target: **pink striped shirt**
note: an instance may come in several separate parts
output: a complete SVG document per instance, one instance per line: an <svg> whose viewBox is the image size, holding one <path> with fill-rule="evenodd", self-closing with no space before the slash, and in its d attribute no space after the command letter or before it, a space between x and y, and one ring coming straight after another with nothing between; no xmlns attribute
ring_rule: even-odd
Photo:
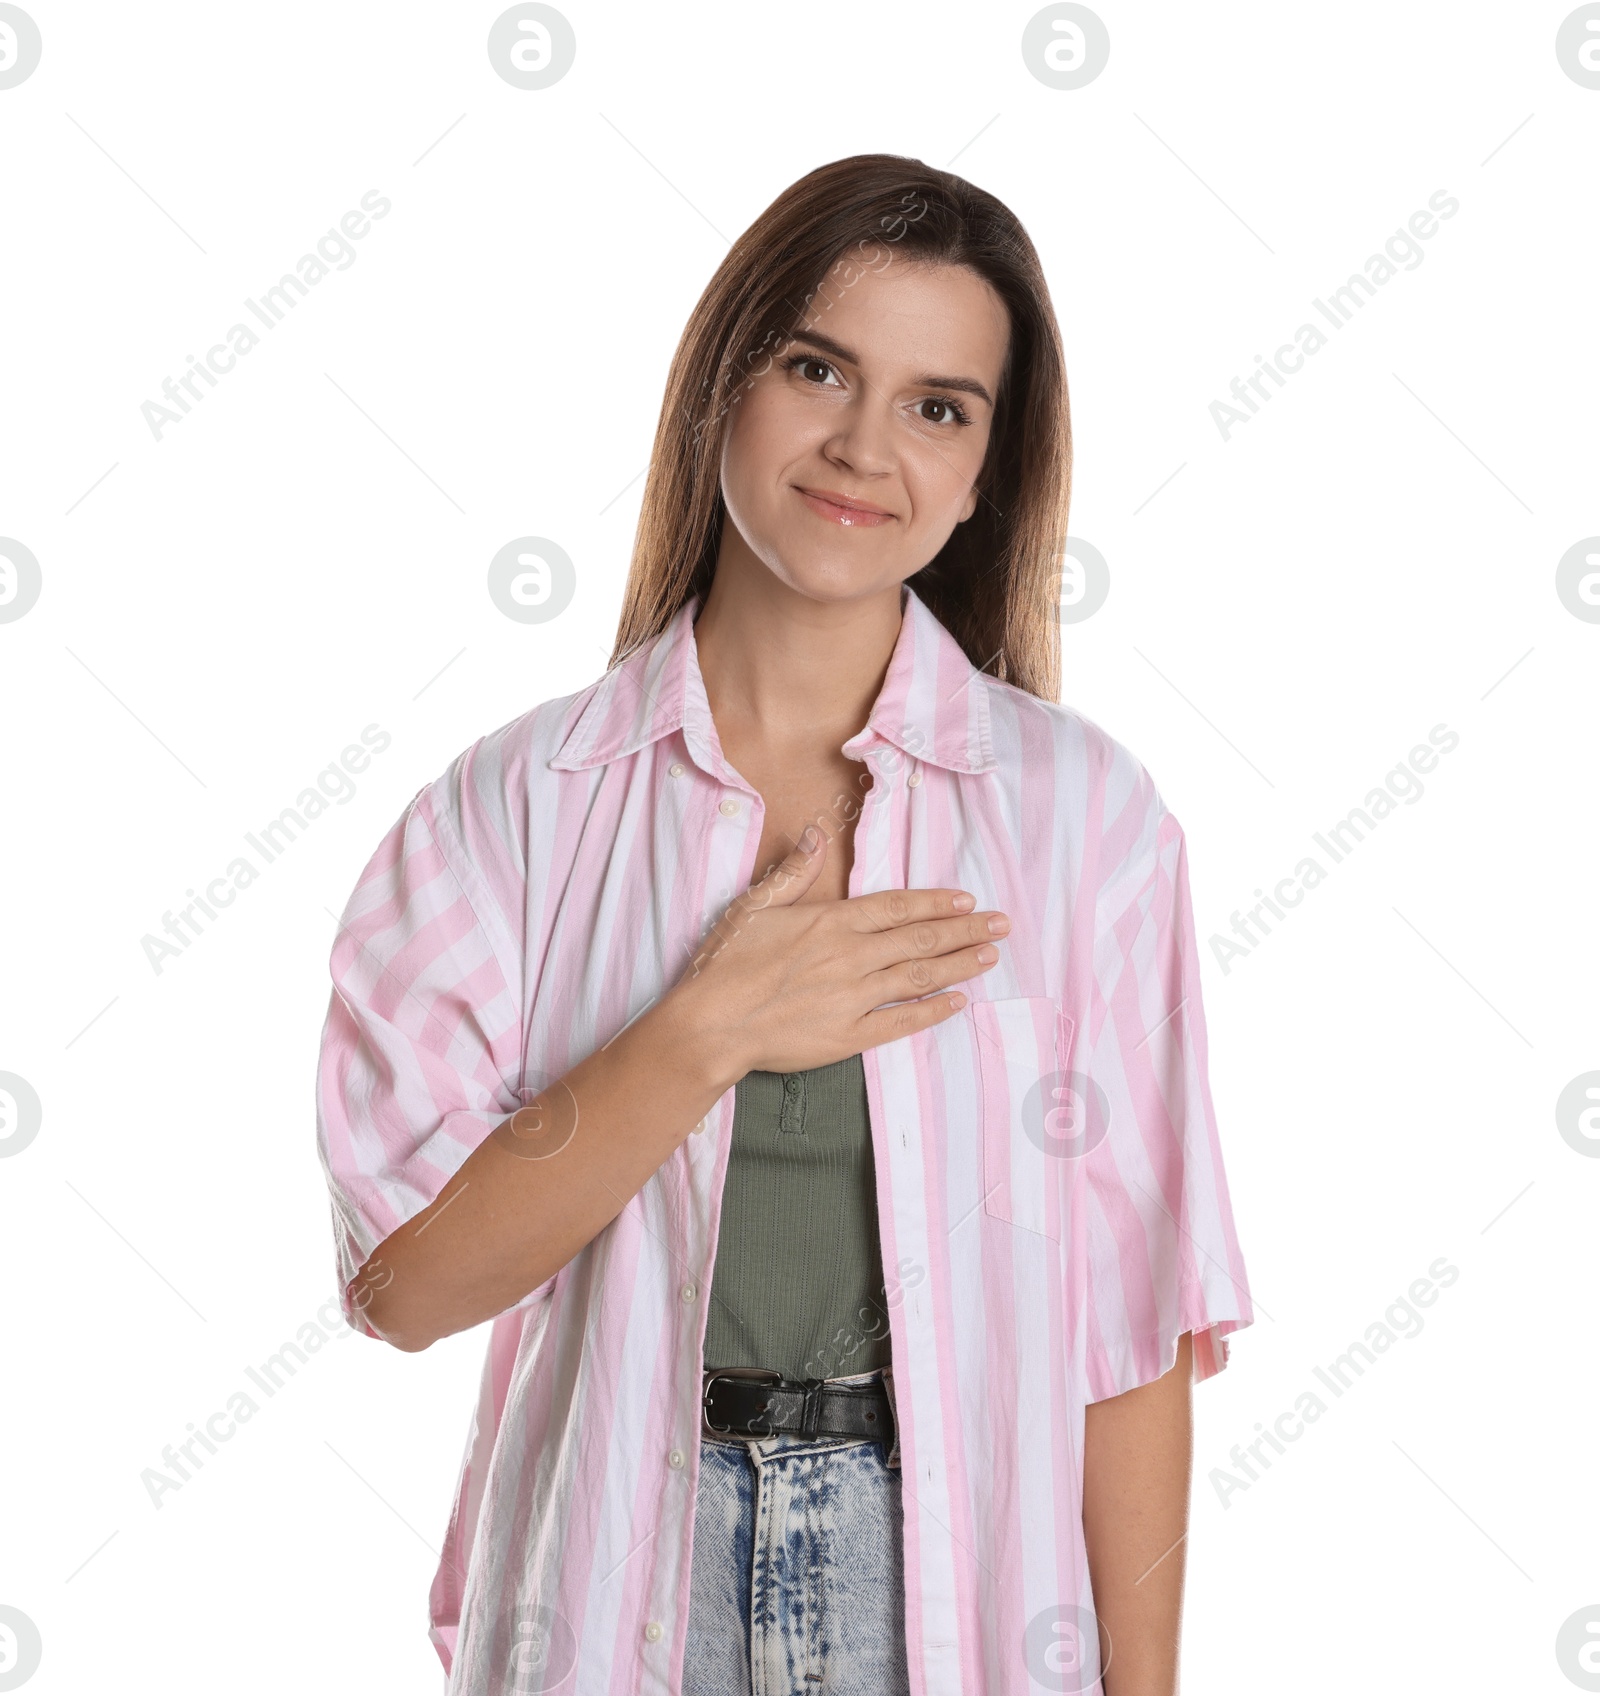
<svg viewBox="0 0 1600 1696"><path fill-rule="evenodd" d="M960 887L1013 918L1000 963L968 985L969 1006L932 1029L864 1052L902 1457L907 1655L915 1696L1099 1689L1081 1516L1084 1406L1158 1378L1193 1331L1196 1380L1226 1364L1226 1335L1253 1320L1213 1113L1183 832L1138 761L1083 716L983 675L909 586L897 646L868 723L843 749L874 772L856 828L850 895L907 887ZM331 957L333 987L318 1075L318 1142L331 1193L345 1317L370 1336L352 1280L378 1242L429 1205L494 1126L603 1043L670 986L725 903L753 878L763 802L722 756L697 659L691 601L660 635L580 693L545 703L475 743L417 795L374 854L348 904ZM735 1094L731 1088L615 1220L557 1274L491 1322L486 1364L431 1602L431 1635L458 1696L549 1690L668 1693L680 1688L689 1606L704 1333Z"/></svg>

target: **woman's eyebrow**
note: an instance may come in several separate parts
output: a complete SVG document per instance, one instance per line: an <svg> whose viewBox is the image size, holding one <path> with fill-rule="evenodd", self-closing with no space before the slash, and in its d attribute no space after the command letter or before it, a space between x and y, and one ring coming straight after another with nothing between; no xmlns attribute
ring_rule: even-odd
<svg viewBox="0 0 1600 1696"><path fill-rule="evenodd" d="M860 360L853 352L832 338L814 330L796 330L789 333L791 343L803 342L844 363L860 368ZM950 389L974 395L992 407L993 401L988 390L981 382L970 378L933 375L923 375L912 379L913 386Z"/></svg>

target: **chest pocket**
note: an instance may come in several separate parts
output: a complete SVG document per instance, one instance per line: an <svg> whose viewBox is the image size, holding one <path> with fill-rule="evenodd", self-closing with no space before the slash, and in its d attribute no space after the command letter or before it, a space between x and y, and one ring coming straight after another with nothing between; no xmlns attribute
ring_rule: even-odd
<svg viewBox="0 0 1600 1696"><path fill-rule="evenodd" d="M992 1216L1060 1241L1062 1198L1068 1193L1063 1162L1085 1152L1095 1139L1084 1082L1071 1073L1074 1022L1053 998L1029 997L970 1003L978 1041L982 1097L981 1130L985 1211Z"/></svg>

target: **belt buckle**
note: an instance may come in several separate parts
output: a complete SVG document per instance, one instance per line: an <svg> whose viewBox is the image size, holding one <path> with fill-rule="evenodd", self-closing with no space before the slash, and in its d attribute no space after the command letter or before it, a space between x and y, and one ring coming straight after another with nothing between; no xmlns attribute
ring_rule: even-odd
<svg viewBox="0 0 1600 1696"><path fill-rule="evenodd" d="M746 1440L744 1436L727 1429L714 1427L710 1421L709 1403L713 1388L717 1382L724 1380L739 1380L772 1383L782 1383L783 1373L772 1369L739 1368L712 1371L705 1376L702 1397L702 1418L703 1432L718 1441L732 1437L738 1440Z"/></svg>

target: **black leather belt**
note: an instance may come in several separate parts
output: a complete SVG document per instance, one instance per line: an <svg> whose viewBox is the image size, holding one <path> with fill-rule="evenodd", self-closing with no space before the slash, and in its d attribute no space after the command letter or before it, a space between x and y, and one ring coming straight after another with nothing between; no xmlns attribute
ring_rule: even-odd
<svg viewBox="0 0 1600 1696"><path fill-rule="evenodd" d="M892 1401L882 1378L859 1384L834 1383L819 1379L789 1380L774 1372L748 1377L712 1370L705 1373L703 1400L705 1431L713 1437L759 1438L783 1433L807 1439L833 1437L880 1440L887 1451L895 1443Z"/></svg>

